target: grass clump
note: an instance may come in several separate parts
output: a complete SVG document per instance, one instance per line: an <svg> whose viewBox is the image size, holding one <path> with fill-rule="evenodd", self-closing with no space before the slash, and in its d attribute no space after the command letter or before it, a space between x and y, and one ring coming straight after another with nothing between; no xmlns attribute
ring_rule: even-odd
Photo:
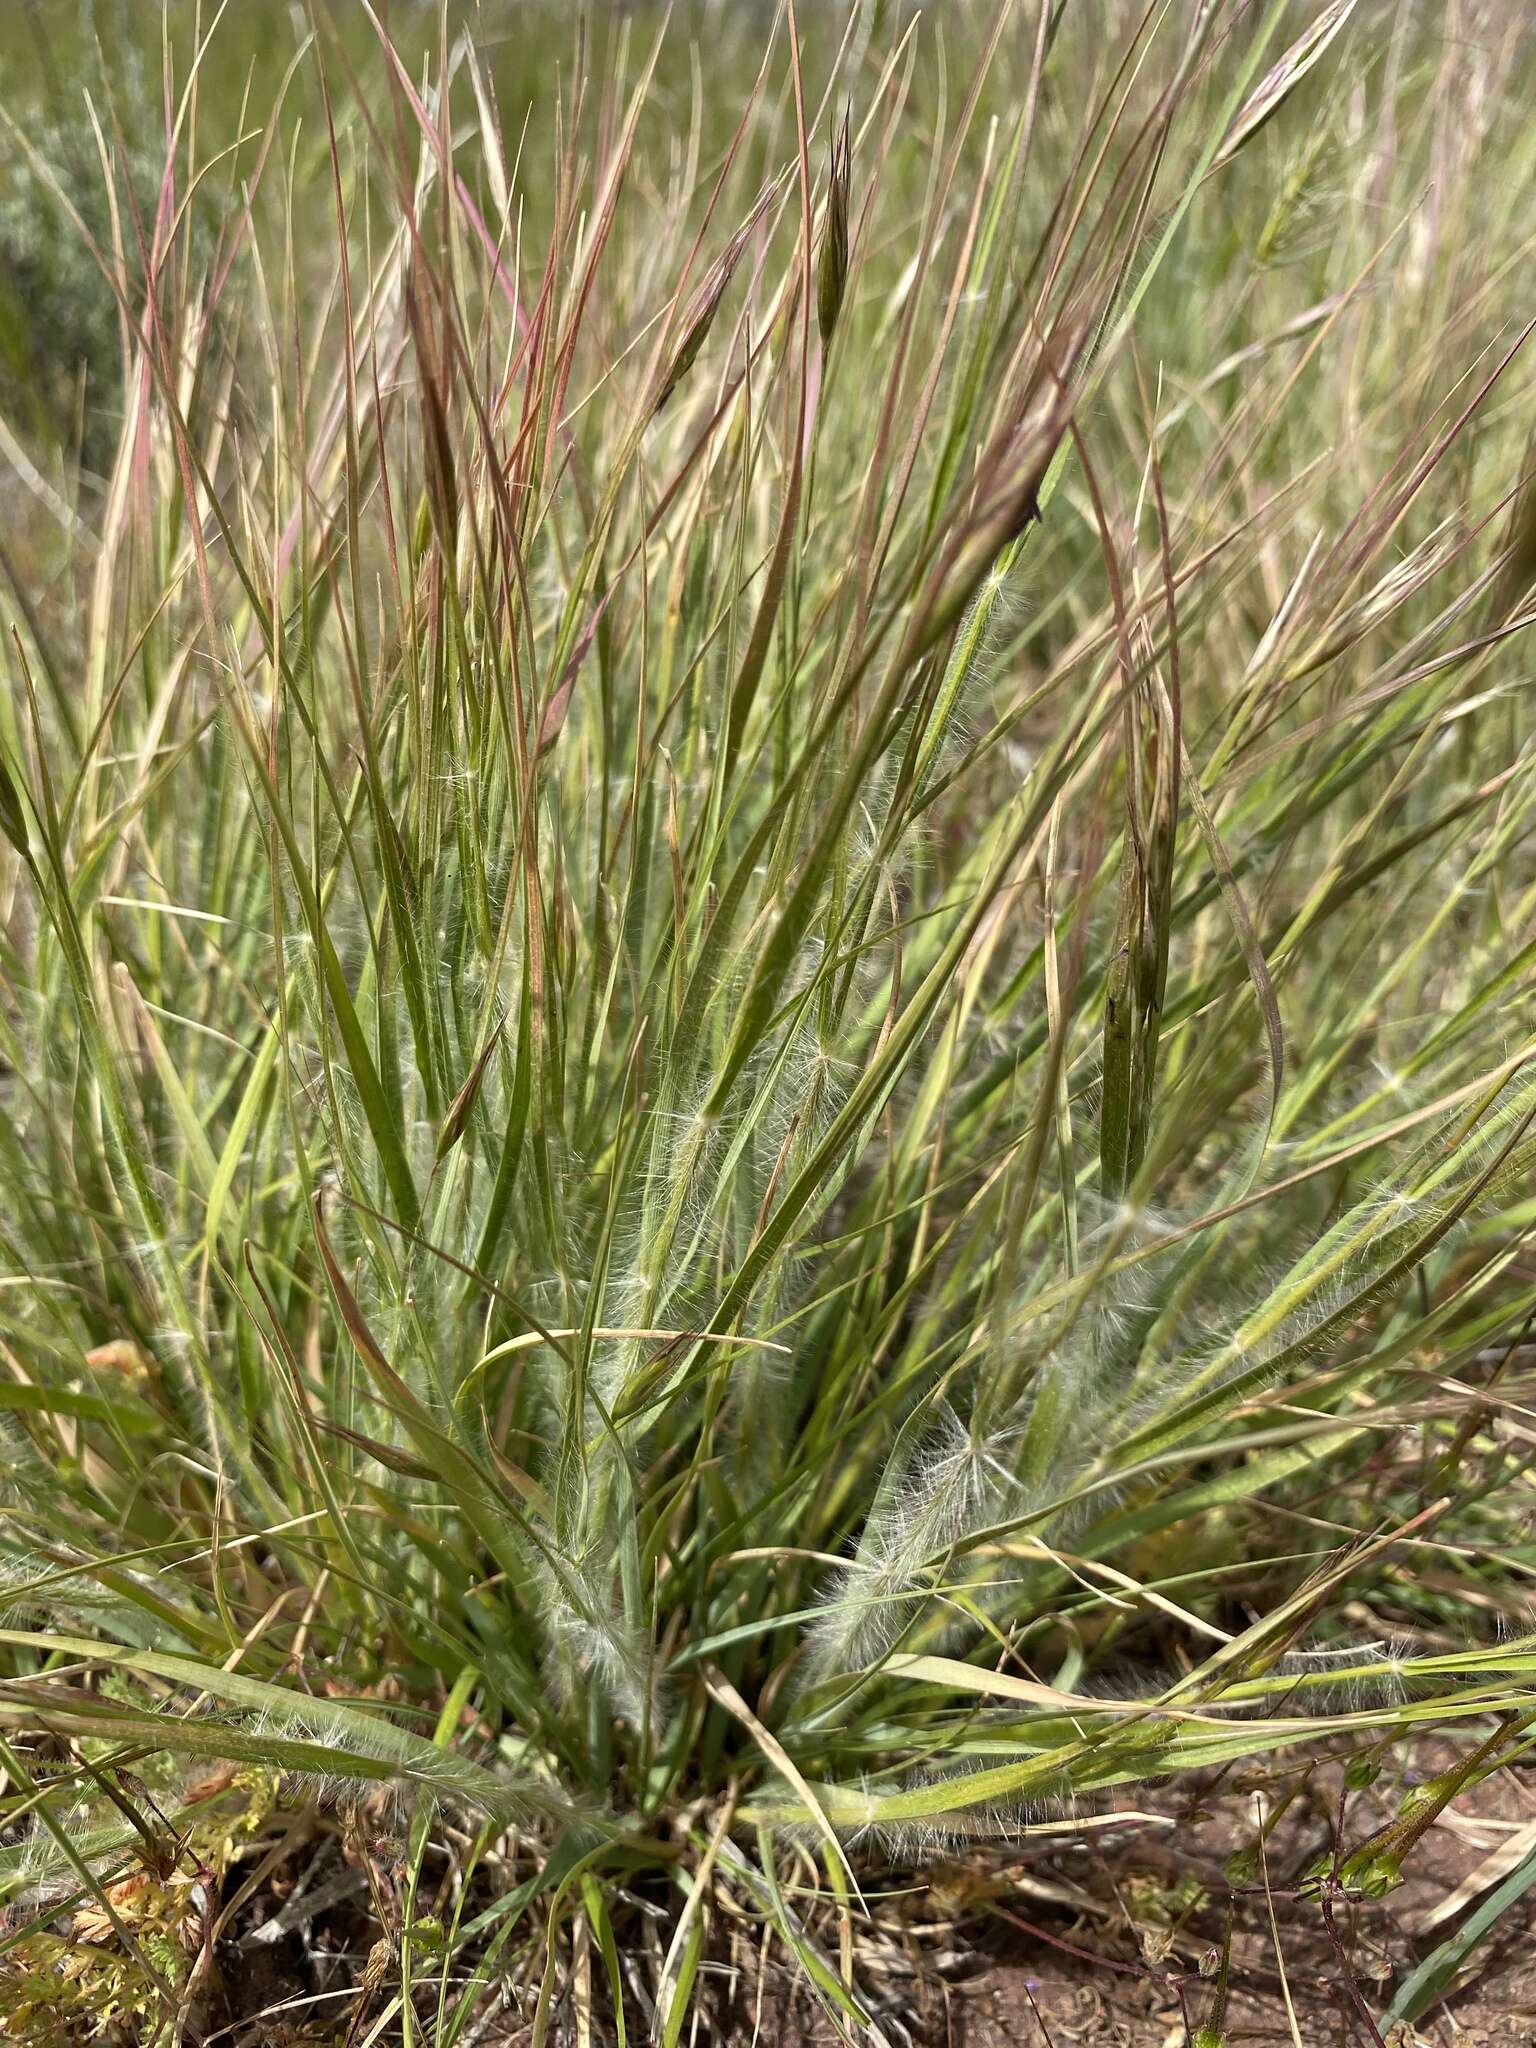
<svg viewBox="0 0 1536 2048"><path fill-rule="evenodd" d="M79 207L11 104L5 150L50 191L95 260L122 345L120 433L97 491L40 442L17 545L0 748L4 1225L0 1235L7 1766L16 1881L112 1903L145 1838L136 1772L154 1768L160 1843L209 1757L318 1783L392 1847L360 2017L407 2040L468 2041L512 1980L538 2036L638 1998L667 2043L709 2002L712 1944L743 1919L794 1961L845 2028L880 2031L852 1949L861 1857L1056 1826L1138 1780L1462 1729L1479 1772L1522 1752L1532 1704L1524 1394L1536 1101L1528 1007L1533 768L1520 709L1530 554L1522 214L1530 47L1513 19L1464 44L1373 6L1084 10L1024 6L729 23L606 25L529 83L499 35L448 8L420 48L317 9L280 70L245 76L219 27L164 47L165 147L148 205L95 105L111 203ZM155 2027L187 2028L213 1969L213 1939L148 1959Z"/></svg>

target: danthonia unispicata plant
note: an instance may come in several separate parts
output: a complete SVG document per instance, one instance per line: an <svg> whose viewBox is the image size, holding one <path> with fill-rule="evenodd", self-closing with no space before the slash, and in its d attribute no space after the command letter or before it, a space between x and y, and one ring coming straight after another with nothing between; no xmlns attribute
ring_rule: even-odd
<svg viewBox="0 0 1536 2048"><path fill-rule="evenodd" d="M27 1926L91 1899L143 1970L145 2039L185 2035L220 1964L218 1906L191 1944L140 1942L117 1887L156 1839L174 1872L213 1759L283 1827L317 1797L396 1843L364 2011L371 2038L467 2045L513 1983L535 2039L649 2024L668 2048L730 1996L713 1963L741 1933L794 1964L850 2038L886 2036L851 1937L870 1860L1051 1831L1210 1765L1369 1752L1433 1727L1491 1771L1531 1742L1530 1365L1536 781L1524 712L1532 573L1529 36L1499 7L1464 39L1370 1L687 10L526 30L488 5L425 18L316 3L176 22L140 38L137 86L81 59L91 176L53 160L8 92L2 146L52 234L84 253L121 361L90 373L71 419L7 427L6 682L0 710L0 1341L3 1861ZM1411 1845L1413 1813L1354 1872L1387 1883Z"/></svg>

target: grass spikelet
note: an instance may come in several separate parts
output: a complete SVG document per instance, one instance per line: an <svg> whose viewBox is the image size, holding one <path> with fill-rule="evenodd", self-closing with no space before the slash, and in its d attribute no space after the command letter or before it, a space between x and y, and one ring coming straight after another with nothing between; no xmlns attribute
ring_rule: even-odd
<svg viewBox="0 0 1536 2048"><path fill-rule="evenodd" d="M849 185L851 170L850 114L846 112L831 151L817 280L817 311L819 334L824 351L829 347L837 324L847 286L849 254L848 236Z"/></svg>

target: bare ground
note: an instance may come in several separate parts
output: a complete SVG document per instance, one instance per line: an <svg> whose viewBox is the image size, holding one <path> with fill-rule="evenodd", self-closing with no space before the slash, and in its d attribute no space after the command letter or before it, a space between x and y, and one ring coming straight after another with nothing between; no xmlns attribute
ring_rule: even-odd
<svg viewBox="0 0 1536 2048"><path fill-rule="evenodd" d="M1343 1762L1233 1771L1196 1784L1126 1795L1126 1822L974 1853L925 1868L860 1869L866 1912L843 1921L826 1902L816 1865L789 1852L781 1878L830 1964L851 1961L862 2000L888 2048L1216 2048L1220 1956L1230 1927L1229 1991L1219 2048L1275 2043L1277 2048L1496 2048L1536 2042L1536 1887L1495 1922L1441 1996L1408 2027L1384 2018L1412 1969L1457 1930L1536 1845L1536 1768L1518 1763L1460 1795L1416 1846L1400 1888L1381 1900L1319 1890L1318 1876L1395 1814L1407 1787L1455 1764L1466 1750L1443 1739L1404 1751L1366 1788L1346 1787ZM327 2048L399 2042L396 1858L389 1842L316 1813L281 1819L246 1887L231 1874L187 2036L228 2048ZM757 1919L713 1913L687 2048L830 2048L840 2037L797 1966ZM653 1894L616 1892L608 1905L626 1959L628 2040L646 2042L677 1896L659 1884ZM548 2042L603 2048L616 2032L603 2008L604 1974L591 1953L567 1969L546 2018ZM466 2048L521 2048L533 2038L538 1982L496 1984L463 2039ZM37 2014L42 2031L0 2023L0 2037L59 2048L67 2041L130 2048L137 2023L121 2010L115 2023L73 2025ZM452 1854L436 1882L452 1892Z"/></svg>
<svg viewBox="0 0 1536 2048"><path fill-rule="evenodd" d="M876 1909L879 1926L857 1959L886 2037L969 2048L1183 2048L1214 2015L1217 1988L1211 1972L1232 1912L1230 1987L1222 2048L1273 2043L1281 2048L1347 2048L1378 2041L1390 2048L1496 2048L1536 2042L1536 1890L1498 1920L1443 1996L1412 2025L1385 2022L1396 1991L1420 1960L1454 1932L1536 1842L1536 1772L1509 1769L1461 1797L1416 1847L1402 1886L1383 1900L1336 1898L1331 1936L1310 1874L1393 1815L1406 1782L1444 1767L1457 1753L1443 1744L1386 1773L1375 1787L1346 1793L1337 1766L1304 1777L1232 1776L1167 1807L1169 1825L1136 1825L1049 1856L978 1858L939 1869L927 1897L903 1914ZM756 2028L760 2042L831 2041L833 2032L788 1991ZM1260 1818L1291 1792L1291 1801L1270 1832L1257 1874L1233 1866L1233 1855L1256 1846ZM892 1896L912 1878L889 1873Z"/></svg>

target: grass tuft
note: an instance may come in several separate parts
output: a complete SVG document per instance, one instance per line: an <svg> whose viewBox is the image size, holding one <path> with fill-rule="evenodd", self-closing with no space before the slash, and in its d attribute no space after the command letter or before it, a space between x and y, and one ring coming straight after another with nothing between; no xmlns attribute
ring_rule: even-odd
<svg viewBox="0 0 1536 2048"><path fill-rule="evenodd" d="M59 425L56 360L6 427L8 629L0 713L0 1581L7 1878L40 1893L26 1968L78 1988L60 1897L121 1950L109 1994L168 2040L216 2009L218 1893L328 1800L369 1881L376 1939L343 2037L468 2044L520 1984L534 2033L728 2023L722 1944L739 1924L796 1968L843 2030L887 2039L855 1954L868 1856L1091 1829L1133 1783L1383 1753L1434 1730L1460 1755L1381 1832L1342 1844L1320 1900L1386 1888L1447 1802L1532 1743L1530 1456L1536 772L1521 710L1533 584L1530 322L1522 301L1532 45L1514 10L1443 38L1429 11L1360 4L1069 9L1005 0L994 9L780 12L501 33L450 5L431 27L258 8L271 48L247 71L249 22L166 23L153 131L104 51L89 105L101 163L49 160L11 83L2 149L67 220L85 392L73 434ZM261 1806L249 1839L194 1832L211 1758ZM205 1940L167 1935L168 1887L196 1839ZM11 2001L28 2026L100 2025L99 1997ZM1453 1935L1391 2009L1413 2017L1469 1949ZM1231 1921L1200 2042L1225 2039ZM122 1888L157 1842L154 1897Z"/></svg>

